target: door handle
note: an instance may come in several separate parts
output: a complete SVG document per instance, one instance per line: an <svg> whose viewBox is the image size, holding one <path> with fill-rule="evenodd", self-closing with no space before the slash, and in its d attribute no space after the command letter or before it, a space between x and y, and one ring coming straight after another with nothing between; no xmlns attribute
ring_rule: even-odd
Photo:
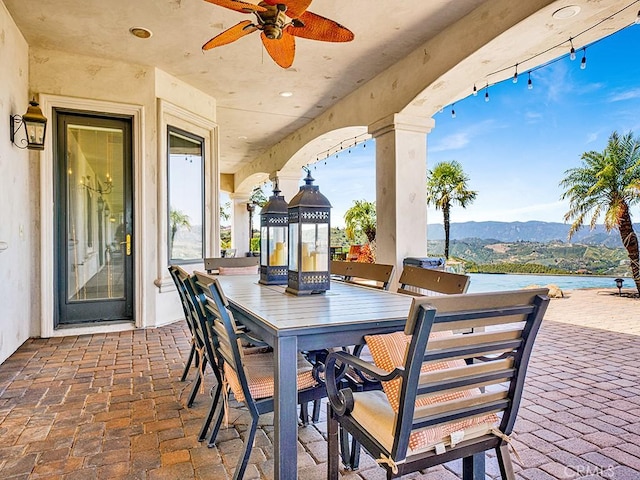
<svg viewBox="0 0 640 480"><path fill-rule="evenodd" d="M126 254L127 256L131 256L131 234L127 234L124 242L120 242L120 245L126 245Z"/></svg>

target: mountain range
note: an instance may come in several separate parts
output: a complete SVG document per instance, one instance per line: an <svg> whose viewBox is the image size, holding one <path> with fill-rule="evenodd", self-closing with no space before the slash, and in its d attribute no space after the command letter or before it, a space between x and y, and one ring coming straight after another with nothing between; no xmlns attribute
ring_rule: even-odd
<svg viewBox="0 0 640 480"><path fill-rule="evenodd" d="M545 243L550 242L556 242L573 243L589 245L602 245L612 248L623 247L618 230L607 232L603 225L598 225L592 230L586 225L575 233L569 242L568 238L570 224L537 221L517 222L505 222L487 221L485 222L470 222L452 223L450 229L451 240L459 240L472 238L487 239L494 239L501 242L513 242L524 241ZM427 235L429 240L444 240L444 229L442 224L428 224ZM640 224L634 224L634 230L640 233Z"/></svg>

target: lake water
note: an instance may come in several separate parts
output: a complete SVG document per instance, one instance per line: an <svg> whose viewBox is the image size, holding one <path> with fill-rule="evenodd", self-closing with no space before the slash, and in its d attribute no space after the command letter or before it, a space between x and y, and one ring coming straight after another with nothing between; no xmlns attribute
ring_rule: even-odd
<svg viewBox="0 0 640 480"><path fill-rule="evenodd" d="M472 272L468 293L472 293L494 291L501 291L524 288L531 285L547 286L551 284L556 285L563 290L590 288L615 288L615 277L587 276L547 275L507 274L473 274ZM633 282L631 278L625 278L623 288L633 286Z"/></svg>

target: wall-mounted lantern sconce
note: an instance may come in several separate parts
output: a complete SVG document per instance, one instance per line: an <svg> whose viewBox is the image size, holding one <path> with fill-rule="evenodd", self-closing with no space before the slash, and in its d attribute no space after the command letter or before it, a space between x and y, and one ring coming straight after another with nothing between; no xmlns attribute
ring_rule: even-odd
<svg viewBox="0 0 640 480"><path fill-rule="evenodd" d="M44 150L47 119L43 114L38 103L34 99L28 103L30 104L25 115L10 115L10 139L13 144L22 149L39 150ZM16 137L20 132L24 125L24 134L26 138L19 138L16 144Z"/></svg>

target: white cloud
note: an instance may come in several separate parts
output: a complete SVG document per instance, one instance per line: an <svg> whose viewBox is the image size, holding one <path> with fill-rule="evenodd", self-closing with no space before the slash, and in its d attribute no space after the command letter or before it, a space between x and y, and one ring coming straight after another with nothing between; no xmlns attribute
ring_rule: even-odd
<svg viewBox="0 0 640 480"><path fill-rule="evenodd" d="M453 134L446 136L441 140L437 142L428 143L428 149L430 153L441 152L455 150L459 150L465 147L473 141L473 139L479 136L484 135L491 131L501 127L497 126L494 120L485 120L474 125L463 131L459 131Z"/></svg>
<svg viewBox="0 0 640 480"><path fill-rule="evenodd" d="M614 93L613 92L609 98L609 102L613 103L614 102L624 101L633 99L640 98L640 88L635 88L630 90Z"/></svg>
<svg viewBox="0 0 640 480"><path fill-rule="evenodd" d="M444 151L457 150L462 148L469 144L470 140L469 136L467 132L460 132L444 137L440 142L433 146L428 149L432 152L440 152Z"/></svg>
<svg viewBox="0 0 640 480"><path fill-rule="evenodd" d="M593 143L597 141L599 136L599 132L592 132L587 134L586 143L588 144Z"/></svg>

